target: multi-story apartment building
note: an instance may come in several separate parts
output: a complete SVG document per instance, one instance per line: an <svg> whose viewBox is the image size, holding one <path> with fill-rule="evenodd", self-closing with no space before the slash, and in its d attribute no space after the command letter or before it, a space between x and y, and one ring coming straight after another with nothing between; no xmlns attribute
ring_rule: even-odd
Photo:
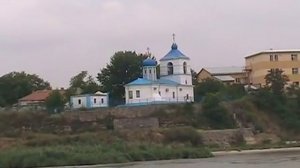
<svg viewBox="0 0 300 168"><path fill-rule="evenodd" d="M299 73L300 65L300 50L266 50L268 51L264 51L253 54L246 57L245 58L246 65L246 69L248 76L249 83L254 85L255 86L264 86L266 82L265 81L265 77L269 70L272 69L280 69L284 71L284 74L288 76L289 80L288 84L294 84L299 85L300 79L300 71Z"/></svg>

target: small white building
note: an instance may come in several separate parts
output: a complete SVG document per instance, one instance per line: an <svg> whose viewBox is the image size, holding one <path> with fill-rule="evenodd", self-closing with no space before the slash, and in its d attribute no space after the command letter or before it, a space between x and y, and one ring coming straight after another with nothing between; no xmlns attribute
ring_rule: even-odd
<svg viewBox="0 0 300 168"><path fill-rule="evenodd" d="M148 58L143 61L143 78L139 78L125 85L125 89L126 105L141 105L145 104L166 103L171 103L194 102L194 95L190 65L190 59L178 50L178 45L174 42L171 47L171 51L168 52L160 61L160 79L157 79L157 73L156 71L157 63L155 60Z"/></svg>
<svg viewBox="0 0 300 168"><path fill-rule="evenodd" d="M71 96L70 101L70 105L72 109L85 108L89 108L87 109L93 108L104 107L108 107L109 105L109 100L108 93L103 93L99 91L94 94L89 94L79 95Z"/></svg>

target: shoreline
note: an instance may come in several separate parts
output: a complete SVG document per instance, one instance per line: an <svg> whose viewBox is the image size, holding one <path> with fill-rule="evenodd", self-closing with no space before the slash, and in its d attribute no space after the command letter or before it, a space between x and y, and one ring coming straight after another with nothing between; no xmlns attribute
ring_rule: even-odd
<svg viewBox="0 0 300 168"><path fill-rule="evenodd" d="M216 157L217 156L231 155L242 154L253 154L268 153L285 152L289 152L300 151L300 147L288 147L284 148L278 148L262 149L258 149L242 150L238 150L222 151L217 151L211 153Z"/></svg>
<svg viewBox="0 0 300 168"><path fill-rule="evenodd" d="M235 150L227 151L222 151L212 152L213 156L212 158L220 156L224 156L242 154L256 154L267 153L294 152L300 152L300 147L290 147L288 148L278 148L262 149L244 150L239 151ZM55 168L102 168L112 167L127 166L132 166L137 164L142 161L134 161L136 162L118 163L105 164L89 165L71 166L59 166ZM178 158L180 159L163 160L159 160L143 161L141 162L147 162L166 161L172 161L190 160L188 159L182 159ZM197 159L205 159L203 158L194 158ZM55 167L44 167L47 168L53 168Z"/></svg>

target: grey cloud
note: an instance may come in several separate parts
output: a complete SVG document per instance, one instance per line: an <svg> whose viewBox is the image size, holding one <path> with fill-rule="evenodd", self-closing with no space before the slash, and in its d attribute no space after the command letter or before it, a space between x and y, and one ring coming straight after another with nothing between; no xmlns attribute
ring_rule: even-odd
<svg viewBox="0 0 300 168"><path fill-rule="evenodd" d="M300 11L299 12L300 1L294 0L266 0L262 1L256 0L249 1L241 0L207 0L203 1L195 0L186 1L182 0L63 0L18 0L0 1L0 75L15 70L24 70L31 73L36 73L50 81L53 87L68 86L69 78L82 70L87 70L94 75L109 62L110 57L118 50L134 50L138 52L145 52L146 48L150 47L153 54L159 58L169 51L171 43L171 36L173 32L177 34L176 39L180 49L193 60L192 68L198 70L204 66L220 66L243 65L245 56L254 52L271 48L281 49L290 48L299 48L300 36L298 32Z"/></svg>

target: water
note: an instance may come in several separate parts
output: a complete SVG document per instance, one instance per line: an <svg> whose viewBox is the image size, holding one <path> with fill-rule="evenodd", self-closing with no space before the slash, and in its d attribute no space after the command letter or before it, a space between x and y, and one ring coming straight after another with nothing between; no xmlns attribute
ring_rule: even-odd
<svg viewBox="0 0 300 168"><path fill-rule="evenodd" d="M278 152L255 154L237 154L231 155L217 156L213 158L203 159L187 159L177 160L161 161L139 162L123 164L111 165L95 166L91 166L91 168L118 168L116 167L125 168L300 168L300 151L294 151L290 152Z"/></svg>

